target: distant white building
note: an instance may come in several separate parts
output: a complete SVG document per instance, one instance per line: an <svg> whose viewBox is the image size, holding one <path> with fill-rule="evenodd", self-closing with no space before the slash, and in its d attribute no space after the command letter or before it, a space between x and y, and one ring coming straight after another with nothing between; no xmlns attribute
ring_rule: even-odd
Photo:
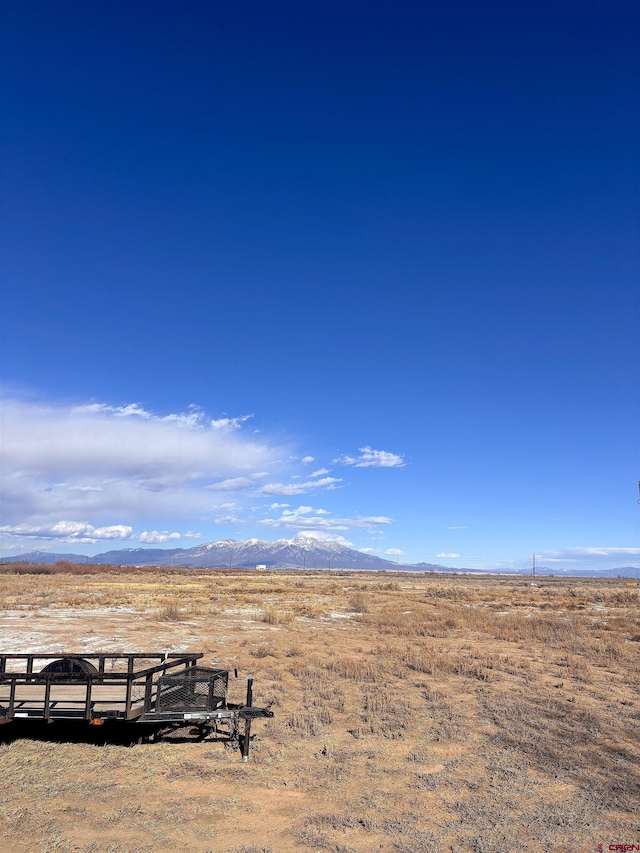
<svg viewBox="0 0 640 853"><path fill-rule="evenodd" d="M255 567L257 571L266 571L267 569L267 565L265 564L256 564L256 567Z"/></svg>

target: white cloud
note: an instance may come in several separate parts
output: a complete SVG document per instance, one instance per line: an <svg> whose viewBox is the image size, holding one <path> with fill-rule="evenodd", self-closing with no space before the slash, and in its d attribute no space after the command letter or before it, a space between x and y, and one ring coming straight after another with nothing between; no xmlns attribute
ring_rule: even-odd
<svg viewBox="0 0 640 853"><path fill-rule="evenodd" d="M170 533L167 531L155 531L144 531L138 536L139 542L146 544L160 544L172 540L181 538L181 534L176 532Z"/></svg>
<svg viewBox="0 0 640 853"><path fill-rule="evenodd" d="M376 534L392 521L385 516L333 517L329 510L280 502L278 496L298 496L341 489L345 483L322 466L309 475L315 457L291 453L296 450L242 428L252 415L211 419L194 404L181 413L157 414L139 402L115 406L96 401L83 405L40 404L9 398L0 409L2 440L0 451L2 533L6 540L51 543L92 543L137 539L145 545L160 545L180 538L203 539L196 531L204 523L218 526L255 523L274 529L282 528L343 542L345 531L358 530ZM350 464L362 467L400 467L405 464L400 456L364 447ZM265 508L263 498L271 495L276 499ZM182 526L192 528L188 533L178 533Z"/></svg>
<svg viewBox="0 0 640 853"><path fill-rule="evenodd" d="M271 448L236 435L223 434L205 424L201 415L156 417L146 413L144 418L123 417L110 411L110 407L39 407L8 401L3 404L2 415L3 441L3 470L8 474L20 472L29 476L52 477L62 472L68 481L72 475L87 473L94 476L125 476L135 478L142 486L155 481L168 484L217 476L239 469L250 470L271 460L275 454Z"/></svg>
<svg viewBox="0 0 640 853"><path fill-rule="evenodd" d="M283 512L283 517L286 517L295 519L303 515L307 515L313 512L314 510L312 506L300 505L296 510ZM318 514L322 513L323 514L326 512L322 510L317 510Z"/></svg>
<svg viewBox="0 0 640 853"><path fill-rule="evenodd" d="M138 405L112 406L95 402L82 406L40 405L18 400L5 400L1 409L2 442L0 464L3 482L1 515L6 525L42 531L45 538L60 519L69 519L81 525L93 522L95 531L103 519L152 520L193 514L201 517L211 511L211 494L205 487L240 488L281 464L285 449L244 434L239 426L251 416L210 421L193 405L188 412L158 416ZM94 539L99 535L89 531L87 538Z"/></svg>
<svg viewBox="0 0 640 853"><path fill-rule="evenodd" d="M334 542L345 547L353 547L353 543L342 536L329 533L323 531L313 530L299 530L296 536L298 537L314 539L320 542Z"/></svg>
<svg viewBox="0 0 640 853"><path fill-rule="evenodd" d="M468 527L464 526L449 526L448 529L451 530L461 530L468 529Z"/></svg>
<svg viewBox="0 0 640 853"><path fill-rule="evenodd" d="M227 514L216 517L212 519L212 523L217 526L227 525L234 524L240 524L245 523L243 519L235 515L231 514Z"/></svg>
<svg viewBox="0 0 640 853"><path fill-rule="evenodd" d="M132 529L129 525L114 525L97 528L85 522L65 521L60 521L49 525L6 525L0 528L0 534L9 538L32 540L32 539L57 541L63 543L79 542L86 543L95 543L100 540L131 539Z"/></svg>
<svg viewBox="0 0 640 853"><path fill-rule="evenodd" d="M73 414L109 414L118 417L139 417L143 419L149 419L152 415L139 404L129 404L125 406L113 406L97 403L77 406L72 408Z"/></svg>
<svg viewBox="0 0 640 853"><path fill-rule="evenodd" d="M385 551L385 554L392 556L398 556L403 555L404 552L402 550L394 548L390 548Z"/></svg>
<svg viewBox="0 0 640 853"><path fill-rule="evenodd" d="M227 417L209 421L209 425L214 429L219 430L236 430L241 428L242 424L253 417L253 414L232 418Z"/></svg>
<svg viewBox="0 0 640 853"><path fill-rule="evenodd" d="M248 488L254 485L254 481L252 479L244 477L238 477L234 478L231 478L212 484L205 487L211 490L235 490Z"/></svg>
<svg viewBox="0 0 640 853"><path fill-rule="evenodd" d="M267 496L276 496L280 495L285 496L291 496L300 495L317 488L326 488L331 490L337 488L336 484L342 482L341 478L326 477L321 479L299 483L274 483L266 484L258 490L260 494Z"/></svg>
<svg viewBox="0 0 640 853"><path fill-rule="evenodd" d="M435 555L438 558L458 558L462 555L455 553L439 553Z"/></svg>
<svg viewBox="0 0 640 853"><path fill-rule="evenodd" d="M386 451L375 450L368 446L359 448L360 456L356 457L348 455L334 459L334 463L338 464L349 465L355 467L373 467L396 468L405 467L404 456Z"/></svg>
<svg viewBox="0 0 640 853"><path fill-rule="evenodd" d="M391 523L391 519L383 516L371 516L350 518L332 517L328 511L323 509L315 509L310 506L301 506L293 510L284 510L278 518L261 519L260 524L273 528L298 528L302 523L307 531L344 531L352 529L357 529L371 531Z"/></svg>

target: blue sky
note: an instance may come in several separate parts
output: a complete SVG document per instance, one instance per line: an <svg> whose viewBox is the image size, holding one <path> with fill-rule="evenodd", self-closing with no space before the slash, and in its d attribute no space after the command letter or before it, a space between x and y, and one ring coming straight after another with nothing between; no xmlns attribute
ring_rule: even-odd
<svg viewBox="0 0 640 853"><path fill-rule="evenodd" d="M2 554L39 549L90 554L125 546L184 547L225 538L276 538L310 534L393 559L475 566L527 565L534 550L545 565L597 566L639 564L639 361L638 3L609 2L312 2L12 2L4 4L3 85L2 322L3 459Z"/></svg>

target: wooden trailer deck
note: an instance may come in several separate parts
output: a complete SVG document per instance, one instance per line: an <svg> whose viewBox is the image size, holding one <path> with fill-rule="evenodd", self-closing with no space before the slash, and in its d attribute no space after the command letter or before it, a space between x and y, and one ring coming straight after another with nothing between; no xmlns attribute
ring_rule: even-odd
<svg viewBox="0 0 640 853"><path fill-rule="evenodd" d="M87 708L87 688L82 685L71 685L51 684L47 695L47 684L23 684L17 684L12 703L10 686L0 686L0 706L8 707L13 706L12 718L32 717L41 719L56 718L73 718L78 717L90 719L106 717L119 717L129 720L135 719L144 713L144 701L132 701L127 708L126 685L93 684ZM0 718L0 722L6 722L12 717Z"/></svg>

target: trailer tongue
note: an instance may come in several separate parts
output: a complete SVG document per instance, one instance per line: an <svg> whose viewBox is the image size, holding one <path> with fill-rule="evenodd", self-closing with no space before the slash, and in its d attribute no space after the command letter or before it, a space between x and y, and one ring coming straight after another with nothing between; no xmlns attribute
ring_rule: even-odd
<svg viewBox="0 0 640 853"><path fill-rule="evenodd" d="M200 739L214 734L238 744L246 761L249 752L251 722L257 718L274 716L270 710L253 706L253 677L246 676L246 699L240 703L228 702L229 670L201 666L202 653L176 654L154 653L94 654L34 654L0 654L0 725L16 721L74 721L95 726L128 722L140 725L140 739L154 740L184 726L194 726Z"/></svg>

